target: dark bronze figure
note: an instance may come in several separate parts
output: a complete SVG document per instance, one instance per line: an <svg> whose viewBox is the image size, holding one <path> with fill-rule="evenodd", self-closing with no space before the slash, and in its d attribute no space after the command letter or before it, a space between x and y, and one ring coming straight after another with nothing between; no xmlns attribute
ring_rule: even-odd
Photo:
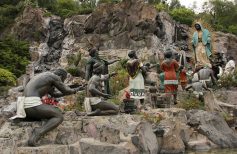
<svg viewBox="0 0 237 154"><path fill-rule="evenodd" d="M105 75L109 73L108 70L108 66L118 61L119 61L119 59L111 60L112 61L107 61L103 59L102 60L99 56L99 50L95 48L93 48L89 50L90 59L88 61L86 65L86 73L85 78L88 82L91 77L92 77L93 73L93 65L96 63L101 63L103 66L102 75ZM109 81L110 80L105 80L104 83L104 92L108 94L110 94Z"/></svg>
<svg viewBox="0 0 237 154"><path fill-rule="evenodd" d="M103 69L103 64L99 63L97 63L93 65L93 72L94 74L90 79L88 83L87 89L87 93L88 97L87 98L91 107L91 113L87 114L90 116L100 115L107 114L117 114L119 110L119 108L115 105L106 101L107 98L111 98L111 95L110 95L106 93L102 92L102 82L117 74L115 73L108 74L103 76L103 79L101 76Z"/></svg>
<svg viewBox="0 0 237 154"><path fill-rule="evenodd" d="M82 86L74 89L72 89L66 86L63 82L66 78L67 76L67 72L63 69L58 69L53 72L54 73L48 72L46 72L39 74L31 79L27 84L24 90L24 94L25 98L29 98L32 97L37 98L42 98L43 95L49 94L53 97L61 97L65 95L68 95L73 94L80 90L81 90L85 89ZM35 102L30 102L26 103L28 104L30 103L32 107L27 108L25 103L25 108L26 118L36 120L47 119L47 121L43 126L38 128L34 128L32 135L29 140L28 143L29 146L35 146L40 137L55 128L61 123L63 122L63 116L61 112L57 109L54 107L50 105L42 104L40 101L35 103L39 103L39 105L34 105ZM55 88L59 90L61 92L55 92Z"/></svg>

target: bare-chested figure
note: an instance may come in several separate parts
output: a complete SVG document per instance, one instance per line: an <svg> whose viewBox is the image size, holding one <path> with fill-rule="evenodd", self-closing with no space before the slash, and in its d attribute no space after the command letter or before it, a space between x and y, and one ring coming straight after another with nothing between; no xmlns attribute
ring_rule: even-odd
<svg viewBox="0 0 237 154"><path fill-rule="evenodd" d="M186 90L193 89L193 92L198 99L199 97L199 100L204 101L203 94L204 96L204 90L209 90L210 87L215 84L216 78L214 77L214 73L212 69L208 68L203 68L202 66L198 66L201 68L197 68L198 70L194 75L192 80L192 84L191 84L185 88Z"/></svg>
<svg viewBox="0 0 237 154"><path fill-rule="evenodd" d="M107 102L105 99L107 98L111 98L111 95L107 94L102 92L102 83L106 80L115 75L117 73L113 73L109 74L103 76L103 79L101 76L103 69L104 66L100 63L97 63L93 65L93 72L94 74L90 79L88 83L87 90L87 97L84 103L87 111L89 116L99 115L108 114L117 114L119 110L119 108L115 105L112 103Z"/></svg>
<svg viewBox="0 0 237 154"><path fill-rule="evenodd" d="M206 84L207 87L212 87L210 86L215 85L216 79L214 75L214 73L212 69L208 68L204 68L200 69L197 73L199 81L204 82L202 83Z"/></svg>
<svg viewBox="0 0 237 154"><path fill-rule="evenodd" d="M48 121L42 126L34 129L32 133L32 136L30 136L28 143L29 146L36 146L37 141L45 134L58 126L63 120L63 116L61 112L53 106L45 104L42 104L41 99L43 95L49 94L53 97L61 97L65 95L68 95L73 94L80 90L84 89L84 87L80 87L73 89L70 88L63 83L67 76L67 72L63 69L58 69L53 72L54 73L48 72L46 72L39 74L31 79L27 84L24 90L24 95L23 99L19 102L18 100L17 115L11 119L18 118L24 118L36 120L47 119ZM55 92L55 88L59 90L61 92ZM20 104L22 104L22 108L21 109L19 108ZM24 112L23 114L21 113Z"/></svg>

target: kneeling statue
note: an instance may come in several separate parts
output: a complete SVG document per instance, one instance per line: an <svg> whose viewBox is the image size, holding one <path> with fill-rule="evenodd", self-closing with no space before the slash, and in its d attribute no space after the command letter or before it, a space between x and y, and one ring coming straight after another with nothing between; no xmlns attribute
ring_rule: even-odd
<svg viewBox="0 0 237 154"><path fill-rule="evenodd" d="M63 69L57 69L53 72L47 72L41 73L32 78L27 84L24 90L24 97L19 97L17 103L17 112L16 116L12 117L12 120L20 118L25 118L35 120L39 120L46 119L47 121L43 126L33 129L32 134L28 141L28 146L36 146L37 141L45 134L55 128L63 122L63 115L58 109L51 105L43 104L41 100L42 97L47 94L51 95L53 97L61 97L65 95L75 94L76 92L84 89L83 86L73 89L67 86L63 83L67 76L67 72ZM56 93L55 88L61 91Z"/></svg>
<svg viewBox="0 0 237 154"><path fill-rule="evenodd" d="M108 74L103 76L103 79L101 76L103 70L103 66L101 63L97 63L93 65L93 72L94 74L90 79L87 86L87 97L85 98L84 105L88 116L94 116L110 114L117 114L119 110L119 108L115 105L112 103L107 102L106 99L111 98L111 95L107 94L102 92L102 83L106 80L115 75L117 74L115 73Z"/></svg>

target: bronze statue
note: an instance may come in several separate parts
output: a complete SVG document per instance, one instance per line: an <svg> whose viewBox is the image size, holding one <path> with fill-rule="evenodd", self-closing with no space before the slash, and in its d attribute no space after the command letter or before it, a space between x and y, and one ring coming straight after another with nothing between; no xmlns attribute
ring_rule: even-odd
<svg viewBox="0 0 237 154"><path fill-rule="evenodd" d="M88 82L91 77L92 77L93 73L93 65L96 63L101 63L103 66L102 75L105 75L109 73L108 70L108 66L118 61L119 61L119 59L111 60L112 61L107 61L103 59L102 60L99 56L99 50L95 48L93 48L89 50L89 54L91 58L87 61L86 68L86 73L85 78ZM104 83L104 92L108 94L110 94L109 81L110 80L105 80Z"/></svg>
<svg viewBox="0 0 237 154"><path fill-rule="evenodd" d="M80 90L82 90L85 88L83 86L73 89L70 88L63 83L67 76L67 72L63 69L56 69L53 73L51 72L47 72L41 73L31 79L27 84L24 90L24 97L23 101L21 101L23 104L23 112L24 112L23 116L19 115L20 112L18 107L17 110L17 115L12 119L17 118L24 118L24 113L26 117L28 119L36 120L47 119L48 121L42 126L34 129L28 141L28 145L31 146L36 146L37 141L45 134L55 128L61 123L63 122L63 116L61 112L53 106L45 104L42 104L41 99L44 95L49 94L53 97L61 97L65 95L68 95L73 94ZM59 90L61 92L55 92L55 88Z"/></svg>
<svg viewBox="0 0 237 154"><path fill-rule="evenodd" d="M94 74L90 79L88 83L87 90L87 98L85 98L85 103L84 101L85 107L87 112L90 112L86 115L93 116L107 114L117 114L119 110L119 108L115 105L106 101L107 98L111 98L111 95L106 93L102 92L102 82L117 74L115 73L107 74L102 77L101 76L103 69L103 64L99 63L95 63L93 66L93 74Z"/></svg>

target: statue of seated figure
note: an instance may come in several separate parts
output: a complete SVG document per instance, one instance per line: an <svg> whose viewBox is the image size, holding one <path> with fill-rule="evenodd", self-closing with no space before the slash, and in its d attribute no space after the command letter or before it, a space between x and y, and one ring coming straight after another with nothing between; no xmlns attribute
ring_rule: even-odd
<svg viewBox="0 0 237 154"><path fill-rule="evenodd" d="M102 92L102 83L106 80L115 75L117 73L108 74L103 76L103 79L101 76L103 70L103 66L101 63L97 63L93 65L93 71L94 75L92 76L88 82L87 89L87 97L85 98L84 105L88 116L94 116L110 114L117 114L119 110L119 108L115 105L106 101L106 98L111 98L111 95L107 94Z"/></svg>
<svg viewBox="0 0 237 154"><path fill-rule="evenodd" d="M85 89L83 86L73 89L67 86L63 83L67 76L67 72L63 69L57 69L53 72L47 72L41 73L33 77L27 84L24 90L24 97L19 97L17 103L17 115L9 119L15 120L19 120L19 118L25 118L33 120L39 120L46 119L47 121L43 126L33 129L32 134L28 141L28 146L35 146L40 137L57 127L57 126L63 122L63 115L58 109L51 105L43 104L41 98L47 94L49 94L53 97L61 97L65 95L75 94L77 91ZM59 92L55 92L55 88L59 90Z"/></svg>

